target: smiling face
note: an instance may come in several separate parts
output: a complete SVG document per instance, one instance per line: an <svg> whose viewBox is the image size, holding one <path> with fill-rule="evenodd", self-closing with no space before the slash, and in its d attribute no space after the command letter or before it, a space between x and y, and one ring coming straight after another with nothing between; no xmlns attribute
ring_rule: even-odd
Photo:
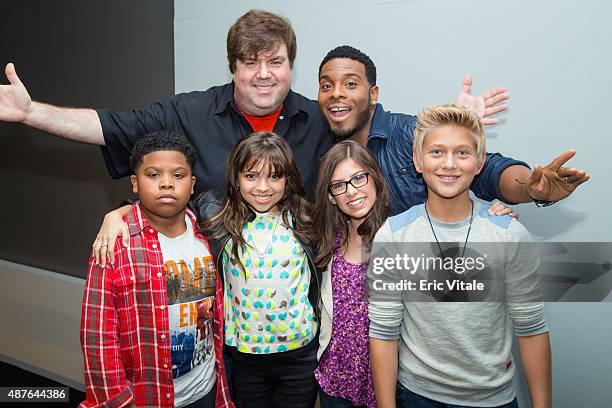
<svg viewBox="0 0 612 408"><path fill-rule="evenodd" d="M366 75L365 67L361 62L346 58L337 58L329 61L322 67L319 79L318 104L332 131L339 138L343 139L369 133L370 124L378 97L378 87L369 85Z"/></svg>
<svg viewBox="0 0 612 408"><path fill-rule="evenodd" d="M260 160L258 163L244 170L239 173L239 190L242 197L255 211L262 213L272 210L277 211L276 204L284 197L286 182L286 176L275 173L274 169L264 160Z"/></svg>
<svg viewBox="0 0 612 408"><path fill-rule="evenodd" d="M476 143L474 137L464 128L452 125L447 125L432 131L424 137L421 157L413 156L413 160L417 171L422 173L428 188L428 200L437 198L452 199L461 196L468 197L470 186L475 176L479 174L484 164L484 156L479 160L476 150Z"/></svg>
<svg viewBox="0 0 612 408"><path fill-rule="evenodd" d="M149 153L143 156L142 163L138 168L135 175L130 176L133 188L133 192L137 194L141 202L141 207L153 224L159 219L170 219L174 217L183 223L183 213L193 191L195 180L190 167L183 153L176 151L169 151L163 150Z"/></svg>
<svg viewBox="0 0 612 408"><path fill-rule="evenodd" d="M347 216L353 222L361 223L368 214L376 201L377 196L375 183L372 178L365 175L366 171L363 167L350 158L348 158L339 162L333 171L329 185L334 189L335 184L346 182L353 179L353 184L360 185L364 181L363 177L367 177L367 183L356 188L350 182L346 187L346 192L335 196L328 194L328 198L332 204L337 205L339 210Z"/></svg>
<svg viewBox="0 0 612 408"><path fill-rule="evenodd" d="M235 102L244 113L255 116L262 116L270 114L278 110L288 93L291 85L291 68L287 53L287 46L282 42L280 47L274 52L261 53L252 59L237 60L233 76L235 86L234 93Z"/></svg>

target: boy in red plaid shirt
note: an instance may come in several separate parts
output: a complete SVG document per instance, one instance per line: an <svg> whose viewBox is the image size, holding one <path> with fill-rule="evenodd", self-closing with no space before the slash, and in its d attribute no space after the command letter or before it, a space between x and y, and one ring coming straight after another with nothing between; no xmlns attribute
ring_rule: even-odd
<svg viewBox="0 0 612 408"><path fill-rule="evenodd" d="M86 385L86 399L79 407L232 407L222 357L222 287L207 240L198 232L195 215L186 208L196 180L191 171L197 155L187 139L173 132L162 131L149 134L138 140L130 158L133 190L139 197L124 220L128 226L129 238L127 248L119 238L114 244L115 264L100 268L91 257L82 307L81 342L84 358L84 373Z"/></svg>

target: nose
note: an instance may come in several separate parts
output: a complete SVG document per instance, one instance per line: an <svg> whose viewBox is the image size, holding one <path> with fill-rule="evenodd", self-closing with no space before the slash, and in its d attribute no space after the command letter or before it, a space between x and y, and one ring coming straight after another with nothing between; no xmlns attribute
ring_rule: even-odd
<svg viewBox="0 0 612 408"><path fill-rule="evenodd" d="M359 190L350 183L348 183L346 193L347 196L351 196L355 195L358 191Z"/></svg>
<svg viewBox="0 0 612 408"><path fill-rule="evenodd" d="M450 153L446 154L443 164L443 167L447 169L453 169L456 167L456 163L455 161L456 159L454 155L452 152L448 152Z"/></svg>
<svg viewBox="0 0 612 408"><path fill-rule="evenodd" d="M165 175L160 175L160 181L159 188L162 189L173 189L174 187L174 179L172 175L170 174L163 174Z"/></svg>
<svg viewBox="0 0 612 408"><path fill-rule="evenodd" d="M258 181L256 185L256 188L258 192L267 192L269 187L267 178L265 177L261 177Z"/></svg>
<svg viewBox="0 0 612 408"><path fill-rule="evenodd" d="M262 61L258 63L257 68L257 77L260 79L268 79L271 75L270 71L268 69L267 65L265 61Z"/></svg>
<svg viewBox="0 0 612 408"><path fill-rule="evenodd" d="M344 91L344 89L340 83L337 83L333 88L332 93L332 97L336 99L340 99L344 97L345 96Z"/></svg>

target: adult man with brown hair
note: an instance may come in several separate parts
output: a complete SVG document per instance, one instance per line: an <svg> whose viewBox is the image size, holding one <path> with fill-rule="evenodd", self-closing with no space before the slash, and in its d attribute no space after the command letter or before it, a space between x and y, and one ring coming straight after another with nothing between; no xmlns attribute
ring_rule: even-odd
<svg viewBox="0 0 612 408"><path fill-rule="evenodd" d="M312 196L316 168L320 157L333 145L334 137L329 134L329 128L316 103L291 90L292 69L297 49L295 33L286 18L262 10L252 10L239 17L229 30L227 38L227 56L233 79L231 83L201 91L180 94L163 99L143 109L120 113L102 109L83 109L59 107L44 103L33 101L18 77L13 64L8 64L5 71L10 84L0 86L0 121L19 122L66 139L100 145L110 174L114 179L129 175L128 157L135 142L142 134L160 130L175 130L187 136L198 152L198 161L193 170L197 179L196 192L212 189L223 192L227 156L238 139L245 134L255 131L272 131L284 137L291 146L304 182L307 195ZM494 104L505 99L499 92L473 98L480 103Z"/></svg>
<svg viewBox="0 0 612 408"><path fill-rule="evenodd" d="M22 123L66 139L100 145L110 174L114 179L130 175L128 161L130 152L136 140L142 135L154 131L167 129L177 131L188 137L198 152L198 161L193 170L197 179L196 192L213 189L223 192L227 156L239 138L254 131L272 131L284 137L291 146L308 192L314 185L314 174L318 160L332 145L334 139L328 135L328 127L315 102L291 90L291 72L297 49L295 35L288 19L265 11L251 10L240 17L229 30L227 40L227 51L230 70L233 75L233 82L206 90L180 94L163 99L143 109L120 113L102 109L82 109L59 107L32 100L17 75L13 64L7 64L6 73L11 85L0 86L0 120Z"/></svg>

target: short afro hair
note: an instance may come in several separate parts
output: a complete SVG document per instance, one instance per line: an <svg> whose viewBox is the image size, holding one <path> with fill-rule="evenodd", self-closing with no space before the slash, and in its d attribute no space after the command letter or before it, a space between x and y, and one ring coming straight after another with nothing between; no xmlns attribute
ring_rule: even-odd
<svg viewBox="0 0 612 408"><path fill-rule="evenodd" d="M133 148L129 160L129 164L133 173L136 174L138 169L142 164L144 155L158 151L176 151L182 153L185 157L191 170L196 162L196 153L194 148L188 139L184 136L176 132L168 130L162 130L149 133L138 139Z"/></svg>
<svg viewBox="0 0 612 408"><path fill-rule="evenodd" d="M353 47L347 45L343 45L335 48L328 52L322 61L319 67L319 77L320 77L323 66L329 61L333 59L346 58L357 61L363 64L366 72L366 77L370 86L375 86L377 77L375 64L370 57L361 51Z"/></svg>

